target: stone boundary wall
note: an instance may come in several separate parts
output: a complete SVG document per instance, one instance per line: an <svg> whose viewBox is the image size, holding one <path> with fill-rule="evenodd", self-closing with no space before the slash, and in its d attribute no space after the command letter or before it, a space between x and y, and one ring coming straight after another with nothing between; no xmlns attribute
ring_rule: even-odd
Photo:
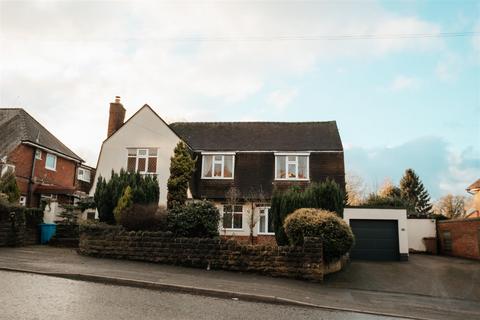
<svg viewBox="0 0 480 320"><path fill-rule="evenodd" d="M235 241L218 238L214 239L186 238L174 238L170 232L127 232L115 227L100 228L96 227L83 227L80 231L79 254L98 257L135 260L200 268L207 268L234 271L252 272L279 277L297 278L318 281L323 281L323 250L321 240L317 238L305 238L305 244L301 247L284 246L279 247L256 245L252 246L241 244Z"/></svg>

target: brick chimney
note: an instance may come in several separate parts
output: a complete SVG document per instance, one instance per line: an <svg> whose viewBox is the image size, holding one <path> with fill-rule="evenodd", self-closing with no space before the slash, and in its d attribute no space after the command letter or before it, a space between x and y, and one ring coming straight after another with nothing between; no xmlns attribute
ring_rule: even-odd
<svg viewBox="0 0 480 320"><path fill-rule="evenodd" d="M109 117L108 128L107 138L111 136L114 133L123 125L125 117L125 113L126 111L122 104L120 102L120 98L121 97L117 96L115 98L115 102L110 103Z"/></svg>

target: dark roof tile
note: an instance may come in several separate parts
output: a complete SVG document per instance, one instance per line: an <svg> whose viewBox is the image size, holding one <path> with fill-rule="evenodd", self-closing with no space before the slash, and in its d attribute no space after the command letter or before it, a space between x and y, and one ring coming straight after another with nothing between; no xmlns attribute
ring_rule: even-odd
<svg viewBox="0 0 480 320"><path fill-rule="evenodd" d="M343 151L343 147L335 120L326 122L180 122L170 124L170 127L195 150L214 151Z"/></svg>

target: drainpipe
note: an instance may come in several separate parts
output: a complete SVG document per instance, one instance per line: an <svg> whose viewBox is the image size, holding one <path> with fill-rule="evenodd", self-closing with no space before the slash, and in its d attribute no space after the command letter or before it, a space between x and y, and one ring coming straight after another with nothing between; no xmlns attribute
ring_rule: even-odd
<svg viewBox="0 0 480 320"><path fill-rule="evenodd" d="M29 179L28 187L27 202L27 207L31 207L32 206L33 188L33 180L35 169L36 158L36 154L37 148L34 148L34 150L32 160L32 164L31 171Z"/></svg>

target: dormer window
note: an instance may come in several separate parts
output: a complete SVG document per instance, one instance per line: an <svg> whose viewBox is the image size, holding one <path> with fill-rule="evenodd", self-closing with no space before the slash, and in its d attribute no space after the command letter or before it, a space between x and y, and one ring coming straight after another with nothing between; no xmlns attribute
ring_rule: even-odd
<svg viewBox="0 0 480 320"><path fill-rule="evenodd" d="M309 180L309 153L275 153L275 180Z"/></svg>
<svg viewBox="0 0 480 320"><path fill-rule="evenodd" d="M233 179L234 175L234 171L235 153L202 153L202 179Z"/></svg>

